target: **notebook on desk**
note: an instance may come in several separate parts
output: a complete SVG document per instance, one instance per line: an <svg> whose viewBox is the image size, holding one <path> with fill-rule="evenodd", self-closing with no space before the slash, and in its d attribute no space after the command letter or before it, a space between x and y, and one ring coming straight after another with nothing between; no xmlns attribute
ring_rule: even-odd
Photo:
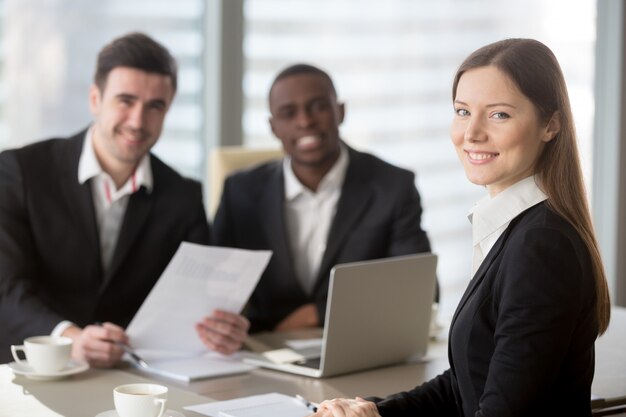
<svg viewBox="0 0 626 417"><path fill-rule="evenodd" d="M246 362L263 367L313 377L324 377L388 365L422 357L426 354L429 338L429 327L436 282L436 272L437 256L433 254L419 254L337 265L331 271L325 320L320 355L307 354L305 359L300 358L288 363L280 363L259 355L244 358Z"/></svg>

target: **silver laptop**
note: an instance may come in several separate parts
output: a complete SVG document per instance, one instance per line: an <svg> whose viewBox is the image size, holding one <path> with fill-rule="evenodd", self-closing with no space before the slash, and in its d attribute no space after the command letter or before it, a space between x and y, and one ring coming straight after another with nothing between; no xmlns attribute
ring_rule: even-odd
<svg viewBox="0 0 626 417"><path fill-rule="evenodd" d="M317 378L346 373L418 359L426 354L429 338L430 321L436 283L437 256L433 254L419 254L337 265L331 271L327 306L320 355L307 354L305 359L287 363L277 363L259 355L248 357L244 361L263 367Z"/></svg>

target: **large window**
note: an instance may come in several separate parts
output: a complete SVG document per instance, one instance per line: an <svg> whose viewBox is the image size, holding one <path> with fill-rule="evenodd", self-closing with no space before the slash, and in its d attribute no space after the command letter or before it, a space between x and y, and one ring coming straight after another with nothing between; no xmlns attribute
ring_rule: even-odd
<svg viewBox="0 0 626 417"><path fill-rule="evenodd" d="M469 279L471 248L471 232L467 211L486 191L467 182L449 139L448 130L452 116L451 83L455 70L464 57L479 46L507 37L534 37L551 47L561 62L569 85L587 173L590 172L590 145L593 116L593 76L595 29L595 1L589 0L575 2L535 0L520 2L503 2L499 0L439 0L435 1L389 0L383 2L375 0L245 0L244 142L251 146L279 146L268 128L267 93L273 76L283 67L294 62L309 62L327 69L333 77L340 97L346 104L346 118L341 135L353 147L371 152L395 164L415 171L424 209L423 225L428 232L435 252L439 254L438 274L442 285L443 316L450 317Z"/></svg>
<svg viewBox="0 0 626 417"><path fill-rule="evenodd" d="M208 46L220 45L224 51L244 51L243 144L256 147L279 146L269 130L266 94L273 76L286 65L302 61L317 64L330 72L348 112L341 134L349 145L415 171L424 209L423 226L428 231L435 252L440 256L438 273L442 286L443 315L450 316L470 278L471 231L466 215L472 204L484 194L484 190L467 182L447 136L452 114L450 86L455 69L466 55L479 46L507 37L535 37L551 47L561 62L570 90L588 184L590 179L596 0L531 0L515 2L496 0L244 0L244 45L226 35L216 43L205 38L218 23L205 27L208 14L218 0L110 0L98 2L79 0L0 0L0 150L56 135L66 136L85 127L91 119L86 101L97 52L107 41L129 31L143 30L165 44L180 62L180 87L155 153L186 175L204 180L206 150L211 143L240 138L207 138L206 116L211 90L206 83L219 75L207 73ZM234 27L231 15L220 22L223 31ZM228 96L228 86L217 80L224 96ZM222 76L232 75L225 67Z"/></svg>
<svg viewBox="0 0 626 417"><path fill-rule="evenodd" d="M176 57L180 66L178 94L167 117L162 138L154 149L157 154L189 176L201 178L204 171L203 104L204 2L200 0L110 0L97 2L77 0L40 1L32 0L0 0L1 19L0 72L0 148L14 147L53 136L68 136L86 127L91 120L88 105L88 90L92 80L97 52L112 39L131 31L144 31L165 45Z"/></svg>

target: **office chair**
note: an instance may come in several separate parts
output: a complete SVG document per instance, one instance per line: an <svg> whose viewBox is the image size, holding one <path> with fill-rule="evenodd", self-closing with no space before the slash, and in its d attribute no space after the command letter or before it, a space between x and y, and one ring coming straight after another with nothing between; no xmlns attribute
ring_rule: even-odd
<svg viewBox="0 0 626 417"><path fill-rule="evenodd" d="M231 146L227 147L216 148L211 151L209 158L209 200L207 205L210 218L214 218L220 201L224 181L228 176L236 171L251 167L266 162L282 158L283 154L283 149L251 148L240 146Z"/></svg>

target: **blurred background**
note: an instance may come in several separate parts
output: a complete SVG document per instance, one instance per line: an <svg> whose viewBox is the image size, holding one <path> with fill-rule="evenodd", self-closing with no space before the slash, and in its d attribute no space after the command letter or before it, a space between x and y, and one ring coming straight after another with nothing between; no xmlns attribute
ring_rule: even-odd
<svg viewBox="0 0 626 417"><path fill-rule="evenodd" d="M487 43L510 37L533 37L547 44L558 57L566 77L578 132L585 176L597 223L600 215L601 240L613 293L624 292L624 277L620 279L619 234L620 203L619 159L601 168L597 161L603 154L619 155L619 134L599 147L597 140L613 124L598 126L597 111L610 118L612 91L621 88L603 75L608 86L597 86L597 60L615 59L610 51L621 52L623 36L604 35L622 11L622 0L505 0L156 0L0 0L0 150L55 136L68 136L90 124L87 95L98 50L113 38L130 31L144 31L168 47L180 63L179 90L155 153L186 175L207 183L208 154L213 147L239 145L261 148L279 147L268 126L267 91L274 75L286 65L303 61L325 68L334 79L340 99L346 103L346 118L341 135L348 144L415 172L424 207L423 224L439 257L438 273L442 289L441 314L450 317L470 277L471 232L466 212L486 191L467 182L447 135L452 116L451 83L456 68L469 53ZM608 68L610 75L621 71L620 53L614 68Z"/></svg>

